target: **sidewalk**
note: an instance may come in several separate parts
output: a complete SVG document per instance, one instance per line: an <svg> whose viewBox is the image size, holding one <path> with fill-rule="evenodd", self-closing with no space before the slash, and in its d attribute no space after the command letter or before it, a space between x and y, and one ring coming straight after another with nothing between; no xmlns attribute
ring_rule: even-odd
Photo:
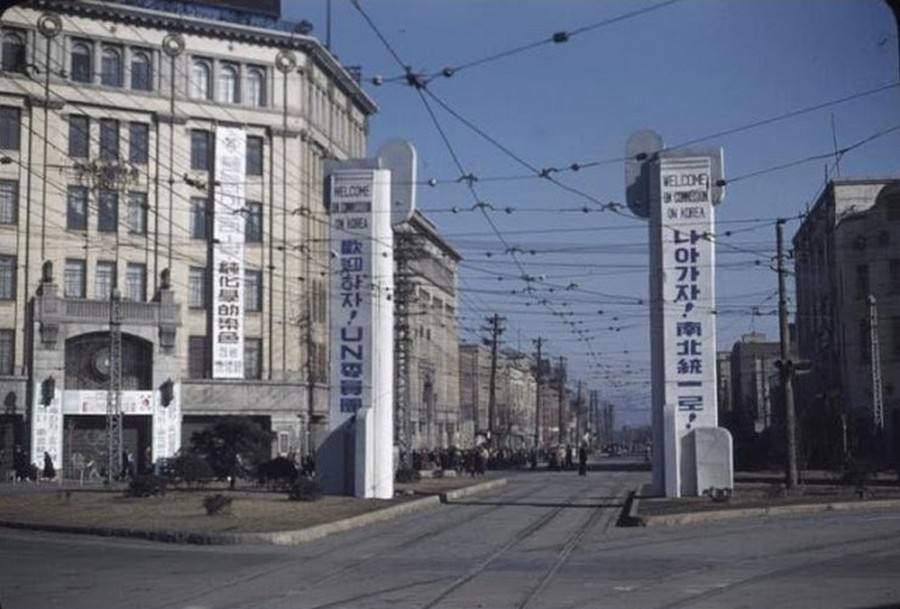
<svg viewBox="0 0 900 609"><path fill-rule="evenodd" d="M864 488L837 484L830 472L803 472L801 486L789 492L783 485L783 474L775 472L735 473L735 489L728 501L715 501L708 497L663 498L650 495L648 485L636 492L629 513L630 524L641 526L672 526L753 517L811 514L829 511L864 510L900 510L900 487L894 475L880 475L869 481Z"/></svg>
<svg viewBox="0 0 900 609"><path fill-rule="evenodd" d="M213 487L197 491L173 490L162 496L143 498L124 497L124 487L110 490L101 485L81 486L44 482L0 485L0 526L45 531L139 538L165 542L211 544L263 543L272 544L296 544L440 505L444 502L506 485L506 478L494 476L486 479L461 479L430 480L415 484L397 484L398 496L390 500L370 500L351 497L325 496L314 502L288 501L286 493L266 492L257 489L227 490ZM202 504L204 496L220 493L234 498L229 515L208 516Z"/></svg>

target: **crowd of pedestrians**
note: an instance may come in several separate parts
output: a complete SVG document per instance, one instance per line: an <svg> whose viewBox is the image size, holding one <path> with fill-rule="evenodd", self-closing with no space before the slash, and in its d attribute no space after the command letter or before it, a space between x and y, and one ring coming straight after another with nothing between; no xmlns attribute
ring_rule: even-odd
<svg viewBox="0 0 900 609"><path fill-rule="evenodd" d="M406 455L401 455L402 461L408 463L412 468L419 471L432 470L455 471L457 475L482 476L486 470L537 469L540 463L545 463L548 469L556 471L571 470L577 468L580 475L586 475L587 469L588 449L585 444L576 450L570 445L562 445L552 448L538 450L534 449L514 449L503 447L495 447L485 443L470 449L461 450L454 446L430 450L423 448L412 452L410 461L406 461Z"/></svg>

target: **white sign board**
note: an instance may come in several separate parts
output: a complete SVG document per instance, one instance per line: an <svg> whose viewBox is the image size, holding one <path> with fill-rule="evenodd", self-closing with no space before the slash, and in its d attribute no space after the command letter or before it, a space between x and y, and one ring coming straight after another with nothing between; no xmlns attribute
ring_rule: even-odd
<svg viewBox="0 0 900 609"><path fill-rule="evenodd" d="M32 408L31 436L31 462L41 471L44 465L44 452L48 453L57 469L62 466L63 444L63 420L61 390L55 388L53 398L50 404L46 405L40 403L41 393L40 386L34 392Z"/></svg>
<svg viewBox="0 0 900 609"><path fill-rule="evenodd" d="M212 378L244 378L243 350L244 324L243 305L245 221L245 192L246 135L243 129L228 127L218 127L216 133L215 178L213 228L212 309Z"/></svg>

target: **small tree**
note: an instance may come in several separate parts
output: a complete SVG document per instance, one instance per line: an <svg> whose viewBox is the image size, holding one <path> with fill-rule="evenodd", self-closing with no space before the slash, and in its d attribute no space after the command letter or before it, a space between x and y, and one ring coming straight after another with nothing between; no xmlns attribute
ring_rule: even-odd
<svg viewBox="0 0 900 609"><path fill-rule="evenodd" d="M191 452L205 460L211 467L218 479L229 479L231 488L235 487L236 479L245 477L255 471L256 465L268 459L274 434L247 417L225 417L200 432L195 432L191 439Z"/></svg>
<svg viewBox="0 0 900 609"><path fill-rule="evenodd" d="M184 453L177 456L169 462L167 470L167 476L173 484L185 483L189 487L199 487L217 477L213 469L206 460L196 455L188 453Z"/></svg>

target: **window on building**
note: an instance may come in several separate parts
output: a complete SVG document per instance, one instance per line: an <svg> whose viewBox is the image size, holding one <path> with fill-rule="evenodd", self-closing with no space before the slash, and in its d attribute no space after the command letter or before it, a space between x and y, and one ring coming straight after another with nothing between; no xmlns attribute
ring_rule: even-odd
<svg viewBox="0 0 900 609"><path fill-rule="evenodd" d="M106 161L116 161L119 157L119 122L114 119L100 119L99 153L100 159Z"/></svg>
<svg viewBox="0 0 900 609"><path fill-rule="evenodd" d="M189 336L188 355L188 376L191 378L206 378L209 373L207 341L206 336Z"/></svg>
<svg viewBox="0 0 900 609"><path fill-rule="evenodd" d="M246 379L258 379L262 378L262 342L260 338L250 338L244 337L244 374Z"/></svg>
<svg viewBox="0 0 900 609"><path fill-rule="evenodd" d="M2 47L2 69L4 72L25 73L26 67L26 42L25 33L17 30L5 29L2 34L3 38Z"/></svg>
<svg viewBox="0 0 900 609"><path fill-rule="evenodd" d="M130 192L128 195L128 221L129 231L134 234L147 234L147 212L148 208L147 197L147 193L141 192Z"/></svg>
<svg viewBox="0 0 900 609"><path fill-rule="evenodd" d="M129 123L129 161L134 164L143 165L147 164L149 159L149 125L145 123L135 122Z"/></svg>
<svg viewBox="0 0 900 609"><path fill-rule="evenodd" d="M141 263L128 263L126 267L125 298L137 302L146 302L146 266Z"/></svg>
<svg viewBox="0 0 900 609"><path fill-rule="evenodd" d="M0 255L0 300L10 300L15 299L16 295L17 263L17 258L14 256L4 255Z"/></svg>
<svg viewBox="0 0 900 609"><path fill-rule="evenodd" d="M191 77L189 91L190 97L194 99L211 99L211 78L212 74L211 65L211 61L206 59L194 59L191 68Z"/></svg>
<svg viewBox="0 0 900 609"><path fill-rule="evenodd" d="M14 374L15 334L15 330L9 329L0 329L0 375L4 375L8 376Z"/></svg>
<svg viewBox="0 0 900 609"><path fill-rule="evenodd" d="M123 64L122 59L122 51L120 47L104 46L101 53L101 84L106 86L117 87L122 87L123 82L122 71Z"/></svg>
<svg viewBox="0 0 900 609"><path fill-rule="evenodd" d="M71 68L70 72L72 80L77 82L92 83L93 63L93 48L90 42L84 41L76 41L72 43L71 58Z"/></svg>
<svg viewBox="0 0 900 609"><path fill-rule="evenodd" d="M204 308L206 300L206 270L202 267L191 267L189 271L188 284L188 306L191 308Z"/></svg>
<svg viewBox="0 0 900 609"><path fill-rule="evenodd" d="M131 86L132 90L151 91L153 88L153 73L152 58L150 52L145 50L133 50L131 56Z"/></svg>
<svg viewBox="0 0 900 609"><path fill-rule="evenodd" d="M208 234L208 227L209 223L207 211L208 199L205 197L192 197L190 200L191 207L190 222L190 231L192 239L206 239Z"/></svg>
<svg viewBox="0 0 900 609"><path fill-rule="evenodd" d="M18 200L19 186L17 180L0 180L0 224L17 224Z"/></svg>
<svg viewBox="0 0 900 609"><path fill-rule="evenodd" d="M245 215L245 242L262 242L263 231L262 204L254 202L246 202L246 208L247 212Z"/></svg>
<svg viewBox="0 0 900 609"><path fill-rule="evenodd" d="M98 300L106 300L110 298L114 287L116 286L116 263L113 261L98 261L96 266L94 288L94 298Z"/></svg>
<svg viewBox="0 0 900 609"><path fill-rule="evenodd" d="M218 101L225 103L239 103L240 100L238 84L239 80L239 70L236 65L228 63L224 63L220 65L218 75Z"/></svg>
<svg viewBox="0 0 900 609"><path fill-rule="evenodd" d="M869 264L858 264L856 267L856 283L857 299L866 299L870 295Z"/></svg>
<svg viewBox="0 0 900 609"><path fill-rule="evenodd" d="M191 131L191 169L205 171L211 170L211 157L210 153L211 143L210 131L195 129Z"/></svg>
<svg viewBox="0 0 900 609"><path fill-rule="evenodd" d="M246 175L262 176L263 172L263 149L264 141L262 137L254 136L248 136L246 139Z"/></svg>
<svg viewBox="0 0 900 609"><path fill-rule="evenodd" d="M67 229L72 230L86 230L87 226L87 216L88 194L87 188L78 186L69 186L67 194Z"/></svg>
<svg viewBox="0 0 900 609"><path fill-rule="evenodd" d="M97 195L98 211L98 217L97 230L100 232L117 232L118 218L118 192L113 190L100 190Z"/></svg>
<svg viewBox="0 0 900 609"><path fill-rule="evenodd" d="M254 270L245 270L244 301L244 305L247 312L260 312L262 309L262 272Z"/></svg>
<svg viewBox="0 0 900 609"><path fill-rule="evenodd" d="M64 296L67 298L85 298L85 280L86 264L84 260L72 259L66 259L64 274Z"/></svg>
<svg viewBox="0 0 900 609"><path fill-rule="evenodd" d="M69 117L69 130L68 153L70 157L77 158L89 158L89 118L86 116L80 116L74 115Z"/></svg>
<svg viewBox="0 0 900 609"><path fill-rule="evenodd" d="M262 107L266 105L266 81L264 68L258 67L249 67L247 71L247 103L252 106L257 107Z"/></svg>
<svg viewBox="0 0 900 609"><path fill-rule="evenodd" d="M13 150L19 150L20 146L21 112L20 108L4 106L0 108L0 149Z"/></svg>

